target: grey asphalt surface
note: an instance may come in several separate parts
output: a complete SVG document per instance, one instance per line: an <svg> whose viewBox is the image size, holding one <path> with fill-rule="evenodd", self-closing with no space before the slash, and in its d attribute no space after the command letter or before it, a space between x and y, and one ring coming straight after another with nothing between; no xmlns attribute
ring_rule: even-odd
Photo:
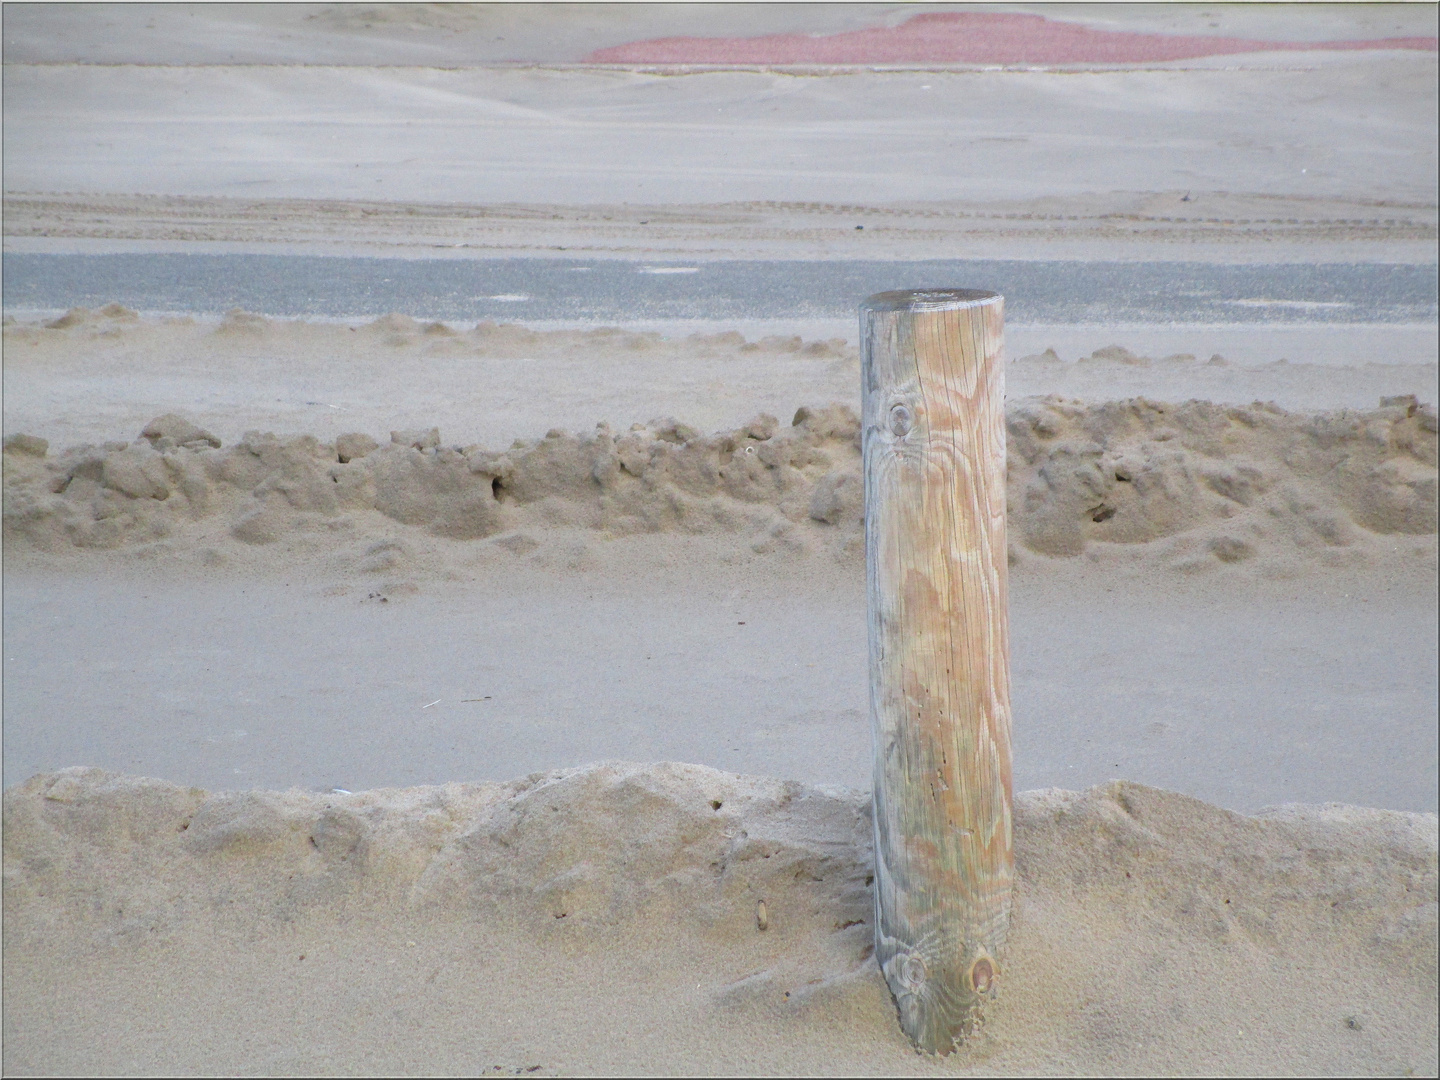
<svg viewBox="0 0 1440 1080"><path fill-rule="evenodd" d="M887 289L942 286L991 288L1005 293L1010 323L1113 324L1422 323L1437 318L1437 266L1364 263L1229 265L1195 262L1107 262L964 260L900 262L862 261L738 261L646 263L558 258L402 259L241 254L60 254L6 253L3 258L3 304L6 311L98 306L113 301L147 312L219 313L234 307L284 317L373 317L396 310L420 318L451 320L580 320L833 318L852 316L860 299Z"/></svg>

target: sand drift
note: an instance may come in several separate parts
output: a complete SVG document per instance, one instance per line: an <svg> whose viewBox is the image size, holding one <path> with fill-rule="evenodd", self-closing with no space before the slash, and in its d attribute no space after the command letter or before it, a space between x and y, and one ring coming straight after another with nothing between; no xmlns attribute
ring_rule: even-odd
<svg viewBox="0 0 1440 1080"><path fill-rule="evenodd" d="M828 1045L831 1066L919 1067L894 1030L893 1010L872 962L870 812L865 794L737 775L691 765L609 762L502 783L331 794L256 792L221 794L83 768L40 776L5 792L7 968L52 963L57 947L69 957L49 982L57 990L86 979L86 997L108 997L161 962L166 986L195 982L187 949L245 941L239 968L265 970L271 988L328 981L345 1001L377 978L405 998L435 1004L399 1030L383 1015L343 1039L347 1056L365 1049L453 1070L465 1054L516 1053L516 1035L487 1035L492 998L513 1018L515 997L541 992L546 1015L562 1020L569 1004L548 994L556 972L590 963L583 1016L666 1015L667 1039L646 1054L655 1066L742 1064L754 1052L781 1070ZM1018 889L1002 994L958 1061L1002 1072L1434 1071L1436 817L1342 806L1284 806L1246 817L1140 785L1118 782L1084 792L1023 792L1014 801ZM27 977L8 999L11 1063L79 1062L92 1051L63 1039L47 1050L44 1030L65 1020L67 992L47 999ZM232 1067L244 1072L283 1045L327 1047L347 1022L313 1003L296 1035L261 1002L242 1025L280 1033L235 1050ZM116 1039L139 1060L200 1064L210 1046L168 1036L139 1050L123 1029L133 1004L116 1001ZM530 1034L518 1042L540 1072L584 1068L587 1041ZM240 983L232 1000L182 996L167 1011L181 1027L243 1009ZM502 956L523 957L518 987L501 973ZM466 1009L437 1007L463 978ZM454 950L468 939L484 950L465 961ZM631 964L651 965L654 977L632 978Z"/></svg>
<svg viewBox="0 0 1440 1080"><path fill-rule="evenodd" d="M934 1067L909 1050L874 962L868 794L683 765L607 761L503 782L345 792L208 791L86 767L42 773L5 791L6 1069L16 1072L334 1071L535 1072L669 1070L905 1073ZM45 438L9 430L4 447L4 536L12 566L55 571L239 572L275 582L308 561L310 585L338 598L356 578L378 603L417 592L416 578L486 586L487 577L557 571L571 621L592 538L658 572L649 546L797 578L853 579L864 554L859 417L838 395L855 383L853 348L840 341L699 336L677 342L621 330L549 333L484 323L468 332L391 315L364 327L284 325L236 312L211 329L181 320L150 327L119 306L35 326L7 325L8 370L51 435L117 428L115 440L52 448ZM1014 800L1018 889L1000 996L953 1062L998 1073L1435 1071L1436 816L1336 805L1271 807L1250 818L1180 795L1119 780L1086 792L1030 791ZM1007 402L1009 550L1019 585L1095 562L1160 576L1222 574L1248 590L1263 578L1293 578L1321 590L1351 568L1429 582L1436 551L1436 413L1413 394L1384 392L1374 407L1323 409L1112 394L1020 396ZM580 409L644 409L632 390L658 372L697 400L733 393L719 379L770 381L772 413L708 432L672 416L517 439L509 447L446 441L438 424L415 424L418 385L445 396L445 424L482 432ZM313 403L319 434L234 433L283 392L320 396L292 371L322 358L350 396ZM1101 387L1214 375L1252 386L1257 372L1179 356L1151 363L1118 348L1083 365ZM146 703L142 730L184 743L248 708L208 680L174 734ZM163 370L178 378L151 422L82 403ZM613 675L617 629L606 626L604 657L562 737L575 745L597 725L594 687ZM207 663L158 647L156 671L169 692ZM353 759L376 734L342 703L335 729ZM467 632L441 612L398 647L433 649L437 626ZM614 382L552 393L570 363ZM26 722L97 726L60 702ZM496 720L473 735L494 759L510 729ZM1016 364L1017 382L1063 366L1044 354ZM318 756L318 727L281 752ZM207 396L219 372L235 384L230 405ZM660 723L685 710L684 689L654 711ZM285 727L320 712L284 705ZM405 418L384 431L374 400ZM516 713L525 740L549 730ZM369 398L373 407L359 423L344 410ZM1269 706L1246 700L1246 728ZM1186 735L1186 754L1214 744Z"/></svg>
<svg viewBox="0 0 1440 1080"><path fill-rule="evenodd" d="M4 530L7 544L45 551L128 548L159 543L223 562L227 550L293 543L318 551L374 540L357 561L361 568L381 568L398 525L448 540L494 542L521 554L536 545L528 533L549 527L594 530L609 537L664 532L730 536L754 553L825 551L859 559L863 518L859 420L847 405L799 407L787 425L764 413L738 429L706 435L671 418L577 434L557 429L503 449L445 444L438 428L340 435L333 439L252 431L230 446L178 414L159 416L134 438L51 451L44 440L16 433L6 437ZM1091 405L1051 395L1008 402L1010 556L1138 558L1183 570L1248 563L1278 571L1302 559L1324 565L1356 565L1403 548L1426 556L1434 546L1413 541L1436 533L1436 413L1410 396L1383 398L1376 409L1297 413L1261 403L1243 407L1199 401L1170 404L1139 398Z"/></svg>

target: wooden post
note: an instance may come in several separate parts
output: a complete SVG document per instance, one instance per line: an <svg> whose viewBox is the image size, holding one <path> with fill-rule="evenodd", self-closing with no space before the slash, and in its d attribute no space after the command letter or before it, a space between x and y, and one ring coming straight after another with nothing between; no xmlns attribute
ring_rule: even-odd
<svg viewBox="0 0 1440 1080"><path fill-rule="evenodd" d="M994 995L1009 918L1013 882L1003 359L1003 297L990 291L917 290L872 295L861 307L861 331L870 690L874 762L876 954L908 1036L923 1051L946 1054L977 1019L977 1007Z"/></svg>

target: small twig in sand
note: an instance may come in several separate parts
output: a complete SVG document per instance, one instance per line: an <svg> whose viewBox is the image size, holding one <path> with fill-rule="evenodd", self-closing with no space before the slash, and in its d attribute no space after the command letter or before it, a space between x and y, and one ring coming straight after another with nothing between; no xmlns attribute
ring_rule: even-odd
<svg viewBox="0 0 1440 1080"><path fill-rule="evenodd" d="M438 699L430 703L425 706L422 706L422 710L431 707L435 704L439 704L442 699Z"/></svg>

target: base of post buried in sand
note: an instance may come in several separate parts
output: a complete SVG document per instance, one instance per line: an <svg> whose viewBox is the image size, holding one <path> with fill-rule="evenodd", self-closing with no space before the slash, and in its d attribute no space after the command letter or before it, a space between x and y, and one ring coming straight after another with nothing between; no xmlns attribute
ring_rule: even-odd
<svg viewBox="0 0 1440 1080"><path fill-rule="evenodd" d="M921 290L878 294L862 304L863 434L871 710L874 744L876 953L906 1032L920 1050L947 1054L995 991L1010 912L1013 875L1006 543L1002 297L990 291Z"/></svg>

